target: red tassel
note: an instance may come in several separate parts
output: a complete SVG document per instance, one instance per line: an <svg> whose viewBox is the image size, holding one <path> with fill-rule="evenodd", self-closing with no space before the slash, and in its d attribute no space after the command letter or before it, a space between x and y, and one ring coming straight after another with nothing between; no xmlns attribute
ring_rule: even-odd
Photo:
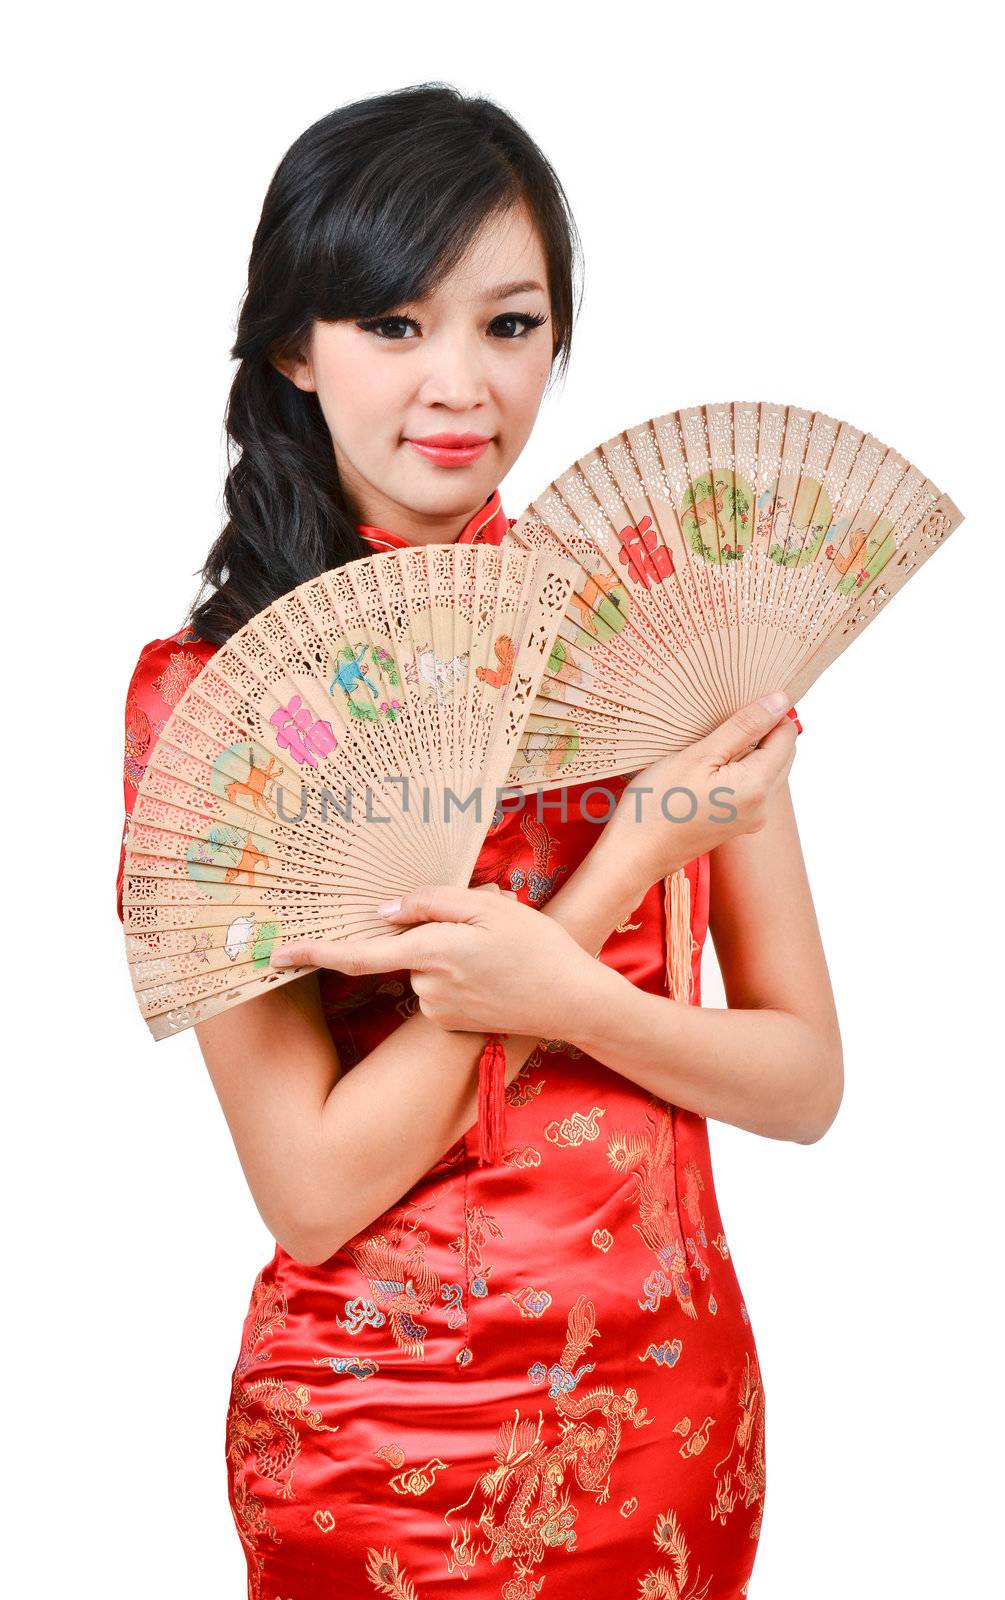
<svg viewBox="0 0 1005 1600"><path fill-rule="evenodd" d="M505 1077L506 1055L501 1041L509 1036L504 1033L486 1034L486 1043L479 1062L478 1126L479 1130L479 1166L487 1163L498 1164L502 1159L506 1133L505 1098Z"/></svg>

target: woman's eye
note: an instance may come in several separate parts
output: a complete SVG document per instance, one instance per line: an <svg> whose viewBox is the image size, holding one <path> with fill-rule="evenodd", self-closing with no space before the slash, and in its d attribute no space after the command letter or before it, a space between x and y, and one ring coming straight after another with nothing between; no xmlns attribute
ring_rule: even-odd
<svg viewBox="0 0 1005 1600"><path fill-rule="evenodd" d="M411 327L421 331L414 319L402 316L387 316L356 321L361 330L373 333L388 342L402 342L403 337L393 331L389 333L384 331ZM548 319L542 315L507 313L495 318L490 326L494 330L500 325L523 324L516 332L505 332L495 335L510 342L527 334Z"/></svg>
<svg viewBox="0 0 1005 1600"><path fill-rule="evenodd" d="M356 324L364 331L377 333L380 328L408 325L417 327L413 320L405 317L394 316L362 320ZM380 332L379 337L388 337L393 341L396 337L393 333L389 336Z"/></svg>
<svg viewBox="0 0 1005 1600"><path fill-rule="evenodd" d="M523 337L533 329L543 324L546 319L543 315L535 315L508 313L494 319L493 326L499 323L520 323L524 325L522 331L514 335L506 335L507 338L516 338Z"/></svg>

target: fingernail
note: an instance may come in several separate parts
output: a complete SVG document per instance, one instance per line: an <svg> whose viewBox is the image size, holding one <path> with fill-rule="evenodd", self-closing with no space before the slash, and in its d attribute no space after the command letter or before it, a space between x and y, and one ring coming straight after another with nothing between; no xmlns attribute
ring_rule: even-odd
<svg viewBox="0 0 1005 1600"><path fill-rule="evenodd" d="M759 702L768 712L777 713L787 709L790 703L788 695L781 691L776 691L769 694L759 697Z"/></svg>
<svg viewBox="0 0 1005 1600"><path fill-rule="evenodd" d="M400 908L401 902L400 898L385 901L378 904L378 913L383 916L390 916L396 914Z"/></svg>
<svg viewBox="0 0 1005 1600"><path fill-rule="evenodd" d="M270 964L275 967L286 967L294 965L295 961L293 953L283 950L273 952L270 958Z"/></svg>

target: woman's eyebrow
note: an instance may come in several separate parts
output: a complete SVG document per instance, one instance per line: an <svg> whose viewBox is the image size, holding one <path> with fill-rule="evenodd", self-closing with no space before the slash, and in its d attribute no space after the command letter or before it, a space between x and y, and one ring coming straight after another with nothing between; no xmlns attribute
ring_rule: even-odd
<svg viewBox="0 0 1005 1600"><path fill-rule="evenodd" d="M535 290L543 290L543 286L535 280L527 280L505 283L487 291L485 297L487 299L502 299L520 293Z"/></svg>
<svg viewBox="0 0 1005 1600"><path fill-rule="evenodd" d="M485 302L509 297L519 293L537 290L545 292L543 286L535 280L521 280L502 284L486 291L482 297ZM435 298L435 294L426 294L409 300L395 301L394 305L427 305Z"/></svg>

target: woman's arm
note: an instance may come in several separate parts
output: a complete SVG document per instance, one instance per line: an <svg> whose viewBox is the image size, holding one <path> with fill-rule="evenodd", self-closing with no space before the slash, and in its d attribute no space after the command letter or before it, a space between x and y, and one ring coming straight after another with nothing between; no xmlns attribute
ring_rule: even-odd
<svg viewBox="0 0 1005 1600"><path fill-rule="evenodd" d="M319 1263L405 1193L477 1119L477 1066L485 1040L482 1032L447 1032L419 1010L344 1076L322 1009L317 974L309 974L196 1026L195 1031L257 1208L270 1232L292 1255L308 1264ZM127 824L150 752L179 697L216 649L184 628L166 640L153 640L142 649L126 690L124 804ZM579 922L585 938L596 950L634 905L613 883L591 896ZM511 1081L539 1041L530 1035L506 1041L506 1082ZM122 831L117 878L117 909L121 919L126 830ZM389 966L401 966L400 945Z"/></svg>
<svg viewBox="0 0 1005 1600"><path fill-rule="evenodd" d="M596 996L614 986L616 1008L652 1002L667 1011L660 997L643 995L593 957L661 874L715 843L721 853L730 837L761 826L764 802L791 763L792 726L771 733L780 711L747 706L706 740L641 774L641 781L690 783L704 796L713 783L725 779L736 806L733 821L671 823L659 817L638 828L634 804L603 828L591 852L538 913L501 896L435 886L406 895L394 920L409 925L398 936L334 942L296 941L271 957L358 974L409 968L420 1009L342 1078L320 1005L315 977L309 976L199 1026L197 1033L252 1191L269 1228L291 1254L308 1263L321 1262L399 1199L477 1119L477 1071L485 1031L507 1031L505 1082L511 1081L541 1038L574 1039L584 1016L596 1014ZM635 1052L629 1052L624 1075L636 1076ZM693 1052L698 1072L706 1033ZM299 998L299 1015L287 995Z"/></svg>
<svg viewBox="0 0 1005 1600"><path fill-rule="evenodd" d="M295 1258L310 1266L322 1262L401 1197L478 1118L478 1067L484 1041L482 1033L447 1031L418 1010L348 1072L340 1075L338 1058L322 1010L315 972L195 1026L198 1040L260 1215L275 1239ZM583 888L584 862L548 903L550 913L563 923L578 945L593 955L638 902L639 894L610 875ZM585 960L567 964L550 982L557 1012L572 1015L585 1005L600 964ZM526 1035L506 1039L506 1083L514 1078L540 1039Z"/></svg>
<svg viewBox="0 0 1005 1600"><path fill-rule="evenodd" d="M729 838L711 852L710 927L723 976L729 1010L693 1007L638 989L612 968L601 967L582 1021L571 1041L605 1064L671 1103L766 1136L809 1144L822 1136L835 1118L843 1093L842 1049L835 1005L804 864L788 784L783 782L772 797L762 829Z"/></svg>

